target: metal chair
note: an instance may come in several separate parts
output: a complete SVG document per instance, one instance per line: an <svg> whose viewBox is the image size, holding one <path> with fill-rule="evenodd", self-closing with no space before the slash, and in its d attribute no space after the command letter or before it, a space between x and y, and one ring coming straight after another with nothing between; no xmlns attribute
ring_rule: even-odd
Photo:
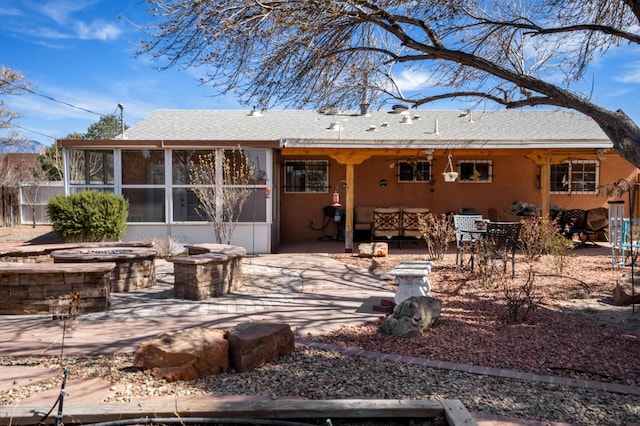
<svg viewBox="0 0 640 426"><path fill-rule="evenodd" d="M401 213L399 208L375 208L373 212L373 228L372 239L377 240L381 239L386 240L390 240L394 238L399 239L401 232Z"/></svg>
<svg viewBox="0 0 640 426"><path fill-rule="evenodd" d="M621 264L625 266L627 256L630 256L630 262L636 262L635 257L640 247L640 218L629 219L625 218L622 224L622 229L620 249L621 253ZM628 250L631 253L627 253Z"/></svg>
<svg viewBox="0 0 640 426"><path fill-rule="evenodd" d="M506 256L511 258L512 270L512 279L515 275L515 252L519 241L520 231L522 226L522 222L487 222L487 228L486 239L490 242L492 251L502 259Z"/></svg>
<svg viewBox="0 0 640 426"><path fill-rule="evenodd" d="M456 263L463 267L463 256L468 246L472 243L475 238L473 234L465 231L473 230L477 230L477 223L483 219L481 215L454 215L453 217L455 234L456 236Z"/></svg>
<svg viewBox="0 0 640 426"><path fill-rule="evenodd" d="M420 227L420 217L424 218L429 212L429 208L406 208L402 210L402 234L403 238L407 239L414 238L419 239L423 237L422 231Z"/></svg>

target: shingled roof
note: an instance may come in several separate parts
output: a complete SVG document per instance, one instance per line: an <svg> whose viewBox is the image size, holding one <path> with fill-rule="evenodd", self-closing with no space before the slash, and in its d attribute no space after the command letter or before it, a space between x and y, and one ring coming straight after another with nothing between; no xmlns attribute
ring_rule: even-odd
<svg viewBox="0 0 640 426"><path fill-rule="evenodd" d="M156 110L125 131L124 139L132 141L137 140L230 141L275 141L284 147L354 147L445 146L449 148L611 148L612 144L602 130L589 118L574 112L562 110L529 111L511 110L463 112L459 111L409 110L402 112L375 111L365 115L357 113L341 112L330 114L313 111L287 110L270 110L255 114L242 110Z"/></svg>

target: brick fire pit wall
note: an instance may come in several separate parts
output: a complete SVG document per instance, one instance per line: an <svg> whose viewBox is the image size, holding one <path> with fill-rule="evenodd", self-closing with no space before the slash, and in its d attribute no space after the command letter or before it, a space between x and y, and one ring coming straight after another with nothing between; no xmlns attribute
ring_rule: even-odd
<svg viewBox="0 0 640 426"><path fill-rule="evenodd" d="M77 293L81 296L77 312L95 312L108 310L110 302L110 274L115 267L115 263L109 262L90 264L54 264L50 263L24 264L12 262L0 262L0 314L11 315L53 314L58 315L67 311L72 293Z"/></svg>
<svg viewBox="0 0 640 426"><path fill-rule="evenodd" d="M104 248L76 249L52 251L51 256L55 263L80 263L113 262L116 266L112 273L111 292L123 292L156 286L155 265L155 258L157 254L157 250L149 248L119 247Z"/></svg>

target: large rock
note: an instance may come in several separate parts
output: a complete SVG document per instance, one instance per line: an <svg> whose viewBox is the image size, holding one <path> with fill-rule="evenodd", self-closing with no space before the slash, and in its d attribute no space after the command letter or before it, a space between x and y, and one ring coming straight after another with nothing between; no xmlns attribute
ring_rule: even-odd
<svg viewBox="0 0 640 426"><path fill-rule="evenodd" d="M388 257L388 243L384 242L370 242L368 243L360 243L358 247L359 257Z"/></svg>
<svg viewBox="0 0 640 426"><path fill-rule="evenodd" d="M150 370L151 374L169 381L188 380L229 371L229 344L226 338L226 332L219 330L203 328L195 328L182 331L163 333L149 340L142 342L139 347L134 360L134 366L144 370Z"/></svg>
<svg viewBox="0 0 640 426"><path fill-rule="evenodd" d="M233 367L239 372L245 372L263 365L275 359L280 356L293 352L295 348L294 337L289 325L276 323L262 322L250 322L237 325L228 335L230 356Z"/></svg>
<svg viewBox="0 0 640 426"><path fill-rule="evenodd" d="M637 276L634 273L634 281L639 282L632 286L631 274L623 274L618 280L612 295L614 304L624 306L633 304L635 299L635 304L640 303L640 279L640 271Z"/></svg>
<svg viewBox="0 0 640 426"><path fill-rule="evenodd" d="M384 322L382 326L382 332L389 335L404 337L416 337L420 336L435 324L439 318L442 304L441 300L426 296L415 296L407 299L395 307L393 313Z"/></svg>

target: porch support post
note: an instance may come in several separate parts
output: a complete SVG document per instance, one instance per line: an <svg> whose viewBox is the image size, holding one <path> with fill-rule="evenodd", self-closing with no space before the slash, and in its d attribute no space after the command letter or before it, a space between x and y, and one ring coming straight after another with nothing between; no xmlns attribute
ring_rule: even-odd
<svg viewBox="0 0 640 426"><path fill-rule="evenodd" d="M347 183L346 194L346 204L345 227L345 253L353 253L353 239L354 205L354 165L350 163L346 165L346 179Z"/></svg>
<svg viewBox="0 0 640 426"><path fill-rule="evenodd" d="M550 181L551 165L561 163L565 157L562 153L551 151L539 151L525 156L536 164L540 169L540 174L539 178L540 182L541 210L542 215L546 215L550 216L550 209L551 205L550 200L550 192L551 188Z"/></svg>
<svg viewBox="0 0 640 426"><path fill-rule="evenodd" d="M345 165L346 182L347 182L346 188L345 217L345 253L349 253L353 252L353 228L355 193L355 166L370 158L373 154L368 150L357 151L349 150L341 150L329 155L339 163Z"/></svg>
<svg viewBox="0 0 640 426"><path fill-rule="evenodd" d="M543 215L550 215L550 171L549 158L547 155L547 161L543 162L541 166L540 175L541 199L541 209Z"/></svg>

